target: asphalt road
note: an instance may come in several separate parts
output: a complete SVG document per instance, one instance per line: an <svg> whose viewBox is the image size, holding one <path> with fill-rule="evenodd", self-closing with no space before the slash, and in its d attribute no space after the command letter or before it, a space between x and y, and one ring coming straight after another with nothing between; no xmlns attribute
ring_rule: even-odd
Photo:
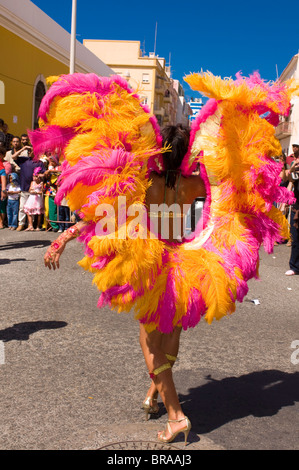
<svg viewBox="0 0 299 470"><path fill-rule="evenodd" d="M46 248L55 237L56 233L34 232L12 232L7 229L0 231L1 300L0 310L0 450L86 450L122 448L130 449L148 444L149 448L156 448L156 431L163 429L166 422L166 413L161 403L161 416L146 423L140 407L149 383L138 339L138 325L131 314L118 314L106 308L99 310L97 306L98 295L90 274L83 271L76 263L82 256L82 248L77 241L68 245L62 258L60 270L54 272L44 269L42 259ZM260 281L250 281L250 293L234 314L210 325L203 320L197 327L182 334L181 351L174 369L174 376L183 409L193 423L188 450L299 450L299 319L298 296L299 276L285 277L291 248L281 245L270 256L261 251ZM182 448L182 439L173 442L173 448Z"/></svg>

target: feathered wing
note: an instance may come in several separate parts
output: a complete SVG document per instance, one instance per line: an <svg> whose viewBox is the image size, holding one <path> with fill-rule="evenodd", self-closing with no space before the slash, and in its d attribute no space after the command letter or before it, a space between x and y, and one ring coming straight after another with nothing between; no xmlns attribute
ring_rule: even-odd
<svg viewBox="0 0 299 470"><path fill-rule="evenodd" d="M145 291L151 289L162 265L163 243L148 232L144 202L147 189L149 185L148 174L148 167L156 168L161 160L162 140L156 119L142 103L137 94L128 87L127 82L118 76L108 77L99 77L93 74L74 74L52 78L52 84L42 102L39 113L40 121L40 129L31 132L30 136L36 156L48 150L59 153L62 169L56 200L58 205L65 196L71 210L76 211L84 221L88 222L79 239L85 245L85 257L78 263L85 269L94 273L94 282L102 293L99 302L99 307L105 303L122 310L130 310L138 297L143 296Z"/></svg>
<svg viewBox="0 0 299 470"><path fill-rule="evenodd" d="M210 98L195 122L191 132L190 149L183 162L182 169L186 175L194 169L194 162L199 162L206 182L208 196L205 209L205 219L199 221L193 240L181 247L181 258L187 263L200 253L209 259L207 265L199 264L192 269L194 278L201 277L205 280L204 284L198 282L194 283L194 295L202 298L203 307L189 309L186 315L192 324L192 315L200 316L204 313L208 323L234 310L235 300L242 301L248 290L247 281L253 277L258 277L259 251L261 244L268 253L272 251L274 242L288 237L288 223L282 213L274 206L274 202L292 203L294 194L279 186L281 166L272 159L282 154L279 142L275 137L275 126L279 121L279 115L288 115L291 96L299 88L293 85L280 83L265 83L256 73L246 79L238 74L236 80L227 79L223 80L208 73L190 75L185 79L193 89L197 90Z"/></svg>

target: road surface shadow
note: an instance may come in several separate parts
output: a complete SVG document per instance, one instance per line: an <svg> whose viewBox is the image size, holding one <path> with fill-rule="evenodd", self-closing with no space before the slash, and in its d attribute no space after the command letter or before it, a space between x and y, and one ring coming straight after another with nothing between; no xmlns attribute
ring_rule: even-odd
<svg viewBox="0 0 299 470"><path fill-rule="evenodd" d="M0 265L9 264L14 262L25 261L30 261L32 260L28 260L25 258L17 258L13 259L3 258L4 259L0 259Z"/></svg>
<svg viewBox="0 0 299 470"><path fill-rule="evenodd" d="M37 321L35 322L29 322L19 323L0 331L0 341L6 342L14 340L22 341L26 341L29 339L30 335L35 333L41 330L52 329L56 329L61 328L67 326L67 323L62 321Z"/></svg>
<svg viewBox="0 0 299 470"><path fill-rule="evenodd" d="M203 434L208 433L224 425L229 422L249 416L260 417L272 416L278 413L283 407L294 406L296 402L299 402L299 372L289 373L276 370L265 370L251 373L237 377L229 377L218 380L214 379L210 376L205 377L207 383L198 387L189 389L188 393L184 395L180 393L179 397L186 415L190 417L193 431L199 434Z"/></svg>
<svg viewBox="0 0 299 470"><path fill-rule="evenodd" d="M31 247L42 248L50 245L52 241L48 240L23 240L25 241L13 242L9 242L4 245L0 245L0 251L10 250L15 249L29 248Z"/></svg>

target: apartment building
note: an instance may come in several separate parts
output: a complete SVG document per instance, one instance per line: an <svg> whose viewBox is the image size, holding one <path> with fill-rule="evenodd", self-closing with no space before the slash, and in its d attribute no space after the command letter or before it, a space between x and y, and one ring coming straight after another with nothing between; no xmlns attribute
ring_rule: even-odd
<svg viewBox="0 0 299 470"><path fill-rule="evenodd" d="M143 98L143 103L147 105L152 113L156 116L160 126L167 124L175 124L177 121L177 112L179 97L170 75L170 68L166 66L165 59L151 53L147 56L141 52L140 41L96 40L84 39L82 44L111 68L117 74L125 78L130 86L137 91L139 95Z"/></svg>
<svg viewBox="0 0 299 470"><path fill-rule="evenodd" d="M292 154L292 143L299 143L299 97L294 97L291 102L291 109L289 114L286 118L282 117L280 122L276 129L276 136L279 140L281 144L283 152L287 155ZM298 58L299 54L297 54L292 57L292 59L284 70L279 78L279 80L283 82L289 79L293 78L299 80L299 62Z"/></svg>

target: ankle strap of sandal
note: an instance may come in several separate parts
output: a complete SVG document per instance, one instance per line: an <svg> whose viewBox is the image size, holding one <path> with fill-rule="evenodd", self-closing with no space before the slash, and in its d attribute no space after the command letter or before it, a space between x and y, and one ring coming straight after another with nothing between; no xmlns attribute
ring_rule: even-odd
<svg viewBox="0 0 299 470"><path fill-rule="evenodd" d="M171 423L178 423L183 421L187 419L188 421L188 419L185 415L183 418L176 420L172 420L168 419L168 422Z"/></svg>

